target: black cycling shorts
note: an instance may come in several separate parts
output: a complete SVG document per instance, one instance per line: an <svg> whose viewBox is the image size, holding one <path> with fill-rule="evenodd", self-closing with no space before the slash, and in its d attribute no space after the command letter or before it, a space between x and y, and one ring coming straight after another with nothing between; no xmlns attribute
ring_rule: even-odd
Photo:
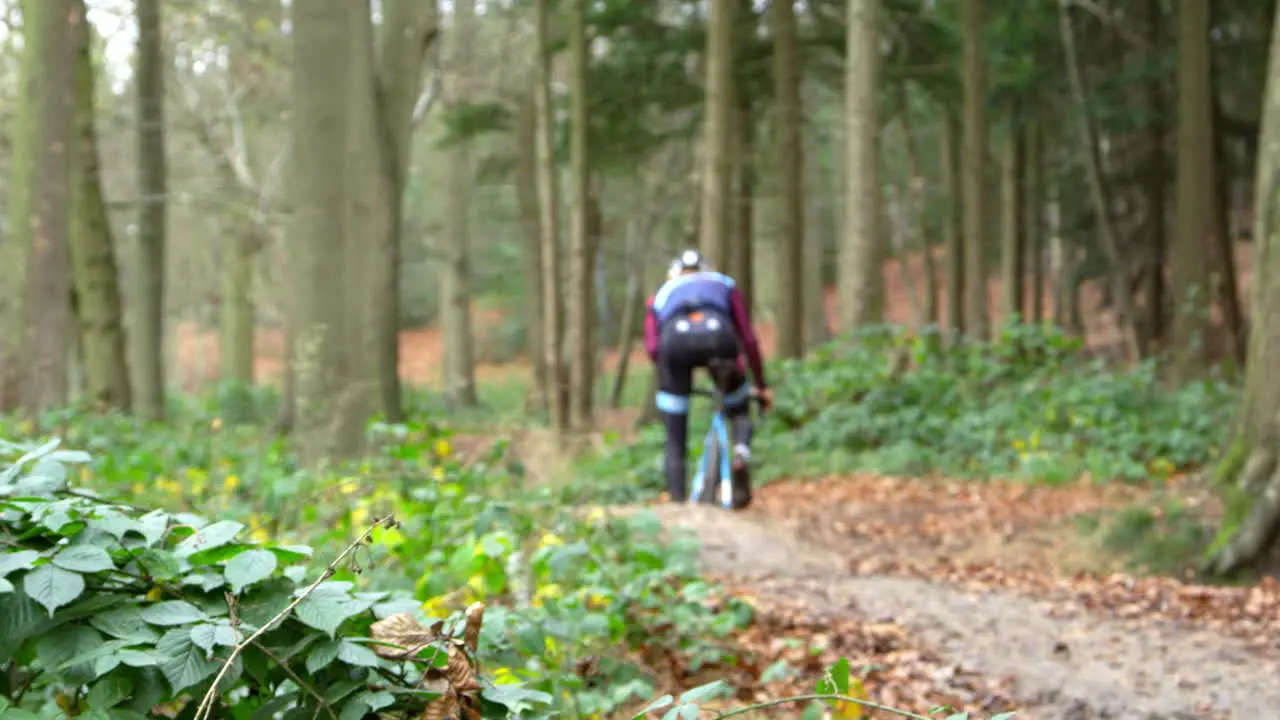
<svg viewBox="0 0 1280 720"><path fill-rule="evenodd" d="M726 406L735 406L746 397L746 378L739 365L740 343L732 322L722 313L715 311L694 311L675 316L666 322L660 332L657 364L658 374L658 410L673 414L682 414L688 412L689 396L693 388L693 372L698 368L707 368L720 392L724 394Z"/></svg>

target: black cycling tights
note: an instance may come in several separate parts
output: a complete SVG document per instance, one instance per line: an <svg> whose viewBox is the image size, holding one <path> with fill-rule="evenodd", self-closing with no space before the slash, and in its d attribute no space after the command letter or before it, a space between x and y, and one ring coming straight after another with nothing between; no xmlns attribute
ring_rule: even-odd
<svg viewBox="0 0 1280 720"><path fill-rule="evenodd" d="M683 502L687 500L688 489L687 458L688 436L688 413L677 414L661 413L666 433L665 468L668 491L672 502ZM731 435L731 442L750 445L753 431L749 410L749 403L743 403L740 407L726 408L725 413L730 423Z"/></svg>

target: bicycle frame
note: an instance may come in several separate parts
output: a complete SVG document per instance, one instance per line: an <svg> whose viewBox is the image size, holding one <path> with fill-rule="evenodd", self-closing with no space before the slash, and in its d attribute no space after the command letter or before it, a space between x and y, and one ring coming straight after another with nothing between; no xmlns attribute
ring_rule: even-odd
<svg viewBox="0 0 1280 720"><path fill-rule="evenodd" d="M718 444L720 449L717 456L719 488L717 493L720 506L730 510L733 500L731 460L732 446L729 435L729 428L724 418L722 398L718 391L699 389L695 389L692 394L713 398L716 404L716 409L712 416L710 427L705 436L703 447L692 481L689 496L689 504L698 504L706 482L709 460L708 449L713 442Z"/></svg>

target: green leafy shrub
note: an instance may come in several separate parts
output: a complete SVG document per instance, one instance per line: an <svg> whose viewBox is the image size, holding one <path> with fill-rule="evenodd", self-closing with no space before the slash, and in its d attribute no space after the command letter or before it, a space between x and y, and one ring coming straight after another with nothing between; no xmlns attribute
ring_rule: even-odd
<svg viewBox="0 0 1280 720"><path fill-rule="evenodd" d="M1163 478L1176 470L1208 463L1222 443L1237 397L1236 387L1212 378L1172 389L1164 385L1154 361L1119 369L1082 355L1079 342L1052 327L1013 324L990 343L946 344L937 329L916 333L899 327L874 327L822 347L805 359L776 362L770 372L775 384L775 407L757 427L755 479L760 483L779 477L868 469L895 474L921 475L935 472L958 477L1015 477L1060 482L1088 474L1099 480ZM661 487L662 431L645 432L628 448L613 447L581 464L583 476L616 479L595 492L625 499L635 488L652 493ZM697 454L706 420L691 417L691 455Z"/></svg>

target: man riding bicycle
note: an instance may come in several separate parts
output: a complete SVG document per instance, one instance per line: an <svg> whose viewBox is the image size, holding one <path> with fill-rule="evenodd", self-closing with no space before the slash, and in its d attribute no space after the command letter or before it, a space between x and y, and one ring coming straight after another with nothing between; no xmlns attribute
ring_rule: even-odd
<svg viewBox="0 0 1280 720"><path fill-rule="evenodd" d="M667 280L648 301L645 322L645 346L658 371L656 402L666 431L665 471L671 501L682 502L687 498L686 462L689 398L693 388L692 375L696 368L707 368L723 397L723 405L734 436L733 469L735 475L749 463L752 426L749 410L752 391L746 380L741 355L745 355L756 384L756 394L766 409L771 405L772 395L765 380L759 344L744 301L733 279L715 271L697 250L687 250L671 262ZM742 503L743 508L750 502L749 490Z"/></svg>

